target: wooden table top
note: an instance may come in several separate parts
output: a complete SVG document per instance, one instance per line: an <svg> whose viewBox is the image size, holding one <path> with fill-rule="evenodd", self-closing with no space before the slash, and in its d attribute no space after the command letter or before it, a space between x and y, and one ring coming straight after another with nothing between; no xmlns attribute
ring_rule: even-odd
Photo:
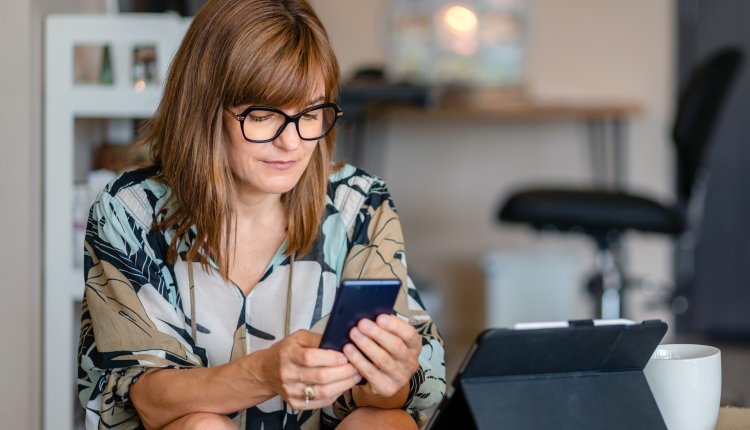
<svg viewBox="0 0 750 430"><path fill-rule="evenodd" d="M438 118L451 117L528 121L547 120L579 120L625 118L629 118L642 113L642 108L637 103L623 100L547 99L518 98L510 97L506 98L500 97L496 99L484 98L452 101L447 95L436 105L422 109L413 107L395 106L386 108L388 113L426 115L437 116Z"/></svg>
<svg viewBox="0 0 750 430"><path fill-rule="evenodd" d="M357 110L362 108L371 113L379 112L447 117L451 116L508 120L564 120L628 118L642 113L643 109L641 105L633 100L610 98L573 97L561 98L539 97L521 87L476 88L455 86L426 86L390 83L379 83L355 82L342 86L342 102Z"/></svg>
<svg viewBox="0 0 750 430"><path fill-rule="evenodd" d="M746 430L750 429L750 409L744 408L722 407L720 410L719 416L716 428L718 430Z"/></svg>

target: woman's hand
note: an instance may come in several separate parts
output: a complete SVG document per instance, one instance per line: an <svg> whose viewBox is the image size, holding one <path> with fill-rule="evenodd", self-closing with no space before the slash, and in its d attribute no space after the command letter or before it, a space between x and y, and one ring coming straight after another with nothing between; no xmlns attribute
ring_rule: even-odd
<svg viewBox="0 0 750 430"><path fill-rule="evenodd" d="M345 345L344 352L349 361L368 382L360 388L368 397L383 398L391 398L401 393L397 402L384 402L374 406L387 406L401 407L408 393L408 383L411 377L419 368L418 358L421 351L421 338L411 325L394 316L382 314L376 318L377 323L367 319L360 320L358 325L350 331L350 337L354 343Z"/></svg>
<svg viewBox="0 0 750 430"><path fill-rule="evenodd" d="M361 380L360 376L342 353L319 348L321 335L305 330L299 330L270 347L263 367L264 378L272 390L279 395L295 410L316 409L329 406L344 392ZM305 402L305 390L308 386L312 388L312 397L309 402Z"/></svg>

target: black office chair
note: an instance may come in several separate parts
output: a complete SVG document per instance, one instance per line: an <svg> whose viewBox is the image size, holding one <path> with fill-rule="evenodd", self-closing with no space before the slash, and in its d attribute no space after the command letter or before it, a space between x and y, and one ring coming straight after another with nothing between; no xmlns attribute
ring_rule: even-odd
<svg viewBox="0 0 750 430"><path fill-rule="evenodd" d="M669 206L645 197L618 191L590 189L535 188L514 193L502 206L499 215L501 221L529 224L537 229L552 228L563 231L581 232L593 239L597 246L596 269L589 283L590 292L595 296L597 318L619 318L623 312L621 293L626 284L619 259L619 248L622 235L629 230L666 234L677 237L687 229L687 209L696 179L704 163L704 158L721 109L742 63L742 52L734 48L724 48L697 65L680 95L677 113L672 133L676 151L676 202Z"/></svg>

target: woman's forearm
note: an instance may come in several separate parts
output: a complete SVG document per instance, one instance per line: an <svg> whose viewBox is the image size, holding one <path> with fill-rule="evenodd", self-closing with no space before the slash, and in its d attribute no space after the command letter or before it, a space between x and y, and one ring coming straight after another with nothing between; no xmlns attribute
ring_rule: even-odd
<svg viewBox="0 0 750 430"><path fill-rule="evenodd" d="M221 366L210 368L178 369L165 369L146 372L130 389L130 397L146 429L162 428L173 421L194 412L207 412L221 414L233 413L262 403L276 395L263 380L263 359L268 350L261 350L242 359Z"/></svg>

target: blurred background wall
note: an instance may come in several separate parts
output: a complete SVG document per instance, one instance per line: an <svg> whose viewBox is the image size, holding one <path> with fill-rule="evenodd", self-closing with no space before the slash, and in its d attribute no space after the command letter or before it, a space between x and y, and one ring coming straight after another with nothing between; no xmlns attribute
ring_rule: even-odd
<svg viewBox="0 0 750 430"><path fill-rule="evenodd" d="M0 70L0 129L2 136L0 163L0 197L4 203L0 214L0 223L3 227L0 251L0 338L2 342L2 356L0 368L0 427L19 429L38 428L40 424L41 314L41 264L40 257L41 171L40 132L38 119L41 109L40 86L41 82L38 45L41 35L33 31L33 9L30 0L2 2L0 6Z"/></svg>

